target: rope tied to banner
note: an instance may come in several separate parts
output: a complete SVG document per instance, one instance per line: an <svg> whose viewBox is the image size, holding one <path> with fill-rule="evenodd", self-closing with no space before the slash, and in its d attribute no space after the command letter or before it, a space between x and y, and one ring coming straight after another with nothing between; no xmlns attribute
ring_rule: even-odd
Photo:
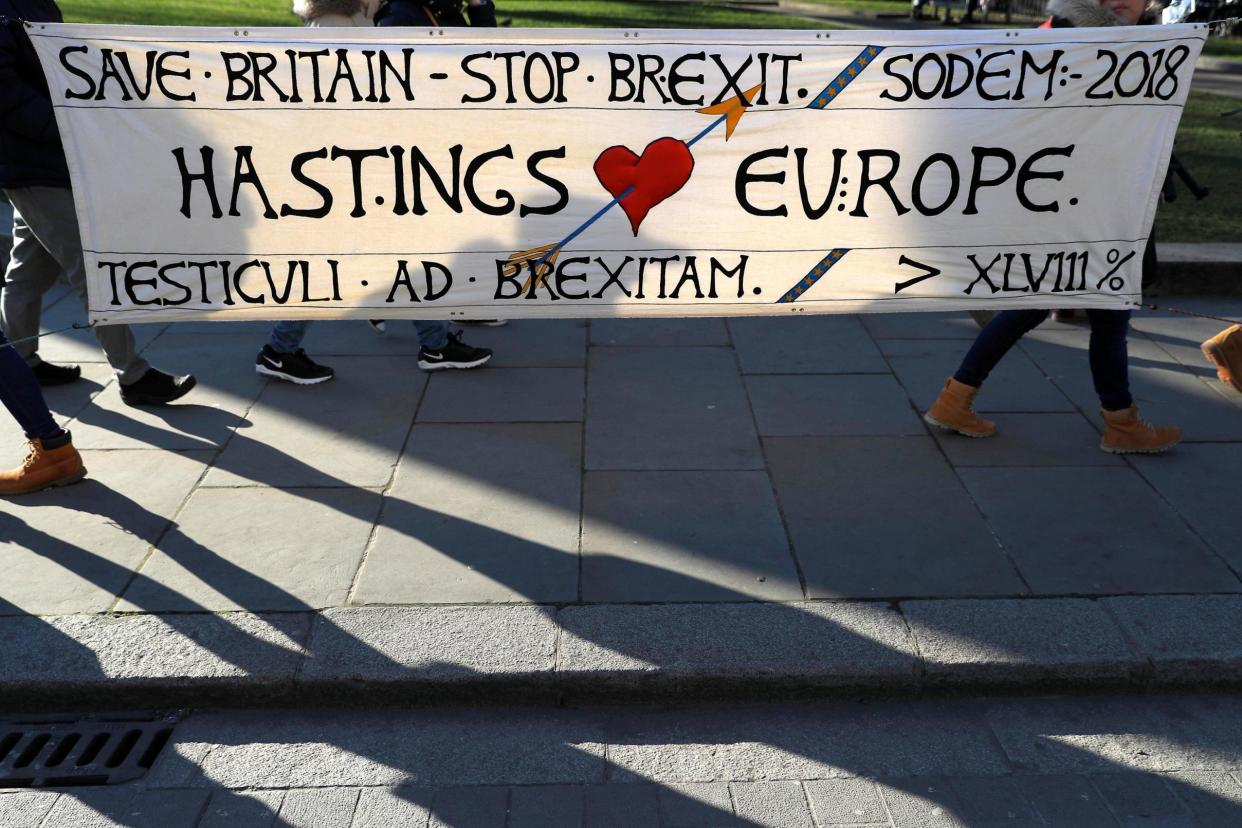
<svg viewBox="0 0 1242 828"><path fill-rule="evenodd" d="M1242 320L1238 320L1184 309L1171 306L1161 306L1153 303L1131 302L1134 307L1154 311L1166 311L1172 313L1201 318L1209 319L1235 325L1242 325Z"/></svg>
<svg viewBox="0 0 1242 828"><path fill-rule="evenodd" d="M57 329L48 331L34 335L13 340L6 341L6 346L11 347L23 343L37 340L43 337L74 330L87 330L96 326L95 322L82 323L76 322L71 325Z"/></svg>

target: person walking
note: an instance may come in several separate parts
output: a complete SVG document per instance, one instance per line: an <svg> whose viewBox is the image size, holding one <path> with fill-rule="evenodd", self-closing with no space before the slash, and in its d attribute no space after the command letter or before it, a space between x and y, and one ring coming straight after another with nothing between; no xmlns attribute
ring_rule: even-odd
<svg viewBox="0 0 1242 828"><path fill-rule="evenodd" d="M0 333L0 402L19 423L29 443L29 451L23 463L14 470L0 470L0 496L27 494L51 487L68 485L80 481L87 474L82 459L74 447L69 432L57 426L44 400L40 386L33 370Z"/></svg>
<svg viewBox="0 0 1242 828"><path fill-rule="evenodd" d="M1086 313L1091 327L1089 362L1105 426L1099 448L1110 453L1159 453L1167 450L1181 440L1180 428L1151 425L1141 419L1129 389L1127 337L1131 311L1090 309ZM953 377L948 378L936 401L924 415L925 422L936 427L974 438L989 438L998 432L994 423L978 416L973 405L982 385L993 369L1020 338L1048 318L1049 310L1010 310L997 313L981 331ZM1043 28L1130 25L1153 21L1145 0L1053 0L1048 6L1050 15ZM1144 271L1155 266L1154 256L1144 256Z"/></svg>
<svg viewBox="0 0 1242 828"><path fill-rule="evenodd" d="M255 359L256 373L301 385L319 384L333 379L336 373L331 367L317 363L300 346L311 323L307 320L288 320L275 323L267 342ZM414 324L420 345L418 364L421 369L430 371L454 368L476 368L490 360L492 353L489 349L475 348L462 342L460 335L450 334L447 322L415 320ZM293 12L309 27L370 27L374 24L381 0L293 0ZM375 332L382 334L385 330L384 320L370 320L369 324Z"/></svg>
<svg viewBox="0 0 1242 828"><path fill-rule="evenodd" d="M12 252L0 298L0 320L13 350L30 366L40 384L49 386L73 382L81 376L77 365L55 365L42 360L37 351L43 296L63 273L86 307L88 303L85 265L68 169L55 118L50 94L36 53L24 29L24 22L61 22L62 16L53 0L0 0L0 187L14 208ZM94 332L119 382L122 400L129 405L167 404L189 393L196 381L192 375L175 376L151 367L138 353L133 334L127 325L95 326Z"/></svg>

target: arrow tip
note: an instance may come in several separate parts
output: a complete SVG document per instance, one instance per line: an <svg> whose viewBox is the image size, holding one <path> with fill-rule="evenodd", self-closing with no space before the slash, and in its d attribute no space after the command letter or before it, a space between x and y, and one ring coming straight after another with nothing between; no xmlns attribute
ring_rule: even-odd
<svg viewBox="0 0 1242 828"><path fill-rule="evenodd" d="M726 141L731 137L742 117L750 106L753 99L763 87L762 82L741 94L715 105L698 109L697 113L712 115L723 115L726 119Z"/></svg>

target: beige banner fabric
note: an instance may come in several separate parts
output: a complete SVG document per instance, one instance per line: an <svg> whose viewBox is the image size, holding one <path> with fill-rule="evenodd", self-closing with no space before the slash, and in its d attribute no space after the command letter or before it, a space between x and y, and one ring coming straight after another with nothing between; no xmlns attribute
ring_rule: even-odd
<svg viewBox="0 0 1242 828"><path fill-rule="evenodd" d="M1003 31L846 32L613 30L227 29L35 24L30 31L48 78L70 166L88 268L91 320L98 323L203 319L697 316L1050 307L1124 307L1140 298L1140 265L1193 68L1207 33L1202 25Z"/></svg>

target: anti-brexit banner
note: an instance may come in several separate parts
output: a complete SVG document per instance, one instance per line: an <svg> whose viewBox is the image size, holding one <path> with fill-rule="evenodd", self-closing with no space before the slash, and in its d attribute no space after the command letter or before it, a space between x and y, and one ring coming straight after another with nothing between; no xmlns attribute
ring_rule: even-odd
<svg viewBox="0 0 1242 828"><path fill-rule="evenodd" d="M1200 26L994 31L875 32L153 28L48 24L29 30L46 71L70 165L88 272L91 320L102 323L195 319L685 316L1034 307L1123 307L1139 298L1141 265L1173 139L1206 29Z"/></svg>

